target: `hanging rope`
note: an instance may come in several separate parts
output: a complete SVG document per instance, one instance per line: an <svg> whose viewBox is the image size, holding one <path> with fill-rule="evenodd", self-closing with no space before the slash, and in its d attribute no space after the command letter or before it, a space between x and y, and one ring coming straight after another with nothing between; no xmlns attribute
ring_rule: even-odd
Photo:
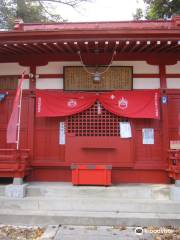
<svg viewBox="0 0 180 240"><path fill-rule="evenodd" d="M111 66L114 59L114 57L116 54L116 46L113 51L113 52L110 62L104 71L100 72L98 72L99 75L103 75L104 74L108 71ZM80 62L81 62L83 68L88 74L93 75L97 74L97 70L96 72L90 72L86 66L83 62L82 55L81 57L81 52L79 51L77 52L80 58Z"/></svg>

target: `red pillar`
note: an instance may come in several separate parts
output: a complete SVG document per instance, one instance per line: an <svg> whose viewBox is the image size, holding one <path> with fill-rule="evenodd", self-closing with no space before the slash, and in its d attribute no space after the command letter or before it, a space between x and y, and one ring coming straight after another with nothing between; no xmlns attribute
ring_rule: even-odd
<svg viewBox="0 0 180 240"><path fill-rule="evenodd" d="M30 159L33 159L34 155L34 130L35 112L35 100L34 91L36 88L36 65L31 65L30 68L30 72L32 76L31 77L29 81L30 81L30 86L29 91L30 89L29 100L29 108L28 125L28 146L30 150Z"/></svg>
<svg viewBox="0 0 180 240"><path fill-rule="evenodd" d="M32 77L30 79L30 91L31 91L35 90L36 82L36 65L31 65L30 68L30 72L32 75Z"/></svg>
<svg viewBox="0 0 180 240"><path fill-rule="evenodd" d="M166 68L165 64L160 64L159 67L160 80L161 98L161 104L162 114L161 118L162 134L162 156L163 160L166 165L168 164L168 158L169 140L169 133L168 116L168 102L167 90L166 73ZM163 96L167 97L167 102L162 103L162 96Z"/></svg>

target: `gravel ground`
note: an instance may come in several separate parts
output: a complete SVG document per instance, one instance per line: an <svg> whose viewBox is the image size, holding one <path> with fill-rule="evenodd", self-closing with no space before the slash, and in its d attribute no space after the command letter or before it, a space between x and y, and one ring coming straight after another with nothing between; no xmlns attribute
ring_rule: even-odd
<svg viewBox="0 0 180 240"><path fill-rule="evenodd" d="M4 225L0 225L0 240L39 240L42 235L43 234L45 229L44 228L36 227L18 226Z"/></svg>
<svg viewBox="0 0 180 240"><path fill-rule="evenodd" d="M180 240L180 229L171 227L157 228L152 226L147 228L137 227L118 226L114 227L96 226L61 226L58 231L56 235L54 240Z"/></svg>
<svg viewBox="0 0 180 240"><path fill-rule="evenodd" d="M77 226L61 225L56 227L58 230L54 237L54 240L180 240L180 228L166 227L158 228L153 226L147 227L149 228L136 227L118 226L114 227L98 226ZM47 228L43 228L35 226L35 227L20 226L4 225L0 225L0 240L39 240ZM47 239L52 239L51 237Z"/></svg>

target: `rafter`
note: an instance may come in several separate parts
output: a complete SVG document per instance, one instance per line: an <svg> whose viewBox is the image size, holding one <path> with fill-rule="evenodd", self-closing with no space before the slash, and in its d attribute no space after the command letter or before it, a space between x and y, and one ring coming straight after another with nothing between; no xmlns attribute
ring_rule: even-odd
<svg viewBox="0 0 180 240"><path fill-rule="evenodd" d="M22 45L21 43L21 45L19 44L17 45L13 45L16 46L19 50L20 48L23 52L28 53L32 52L31 51L27 49L26 45Z"/></svg>
<svg viewBox="0 0 180 240"><path fill-rule="evenodd" d="M142 45L140 49L138 49L138 52L143 52L143 51L148 49L150 47L151 43L151 41L145 41L147 42L143 44L145 45Z"/></svg>
<svg viewBox="0 0 180 240"><path fill-rule="evenodd" d="M63 44L65 49L69 52L72 53L74 52L72 48L70 46L68 42L64 42Z"/></svg>
<svg viewBox="0 0 180 240"><path fill-rule="evenodd" d="M133 52L140 48L141 41L140 43L140 41L136 41L136 42L133 47L129 50L129 52Z"/></svg>
<svg viewBox="0 0 180 240"><path fill-rule="evenodd" d="M173 44L166 52L169 52L167 53L172 52L173 52L177 50L177 48L180 48L180 42L178 40L177 44L176 42L174 46Z"/></svg>
<svg viewBox="0 0 180 240"><path fill-rule="evenodd" d="M23 45L27 47L25 48L27 48L34 52L39 54L40 53L41 55L42 52L34 46L33 46L30 44L24 43Z"/></svg>
<svg viewBox="0 0 180 240"><path fill-rule="evenodd" d="M5 46L7 50L8 49L12 51L12 53L20 54L24 53L20 50L16 48L18 47L12 45L4 44L4 48Z"/></svg>
<svg viewBox="0 0 180 240"><path fill-rule="evenodd" d="M171 47L172 43L171 41L168 41L164 43L161 48L159 48L157 52L161 52L165 50L166 50Z"/></svg>
<svg viewBox="0 0 180 240"><path fill-rule="evenodd" d="M151 42L151 45L147 48L144 49L143 52L151 52L156 46L156 42ZM141 50L141 52L142 52L142 51Z"/></svg>
<svg viewBox="0 0 180 240"><path fill-rule="evenodd" d="M58 42L54 42L53 45L53 47L57 50L62 53L64 50L59 46Z"/></svg>
<svg viewBox="0 0 180 240"><path fill-rule="evenodd" d="M42 45L41 44L43 43L38 44L36 43L32 44L38 49L42 52L40 53L48 53Z"/></svg>
<svg viewBox="0 0 180 240"><path fill-rule="evenodd" d="M6 49L2 46L0 46L0 50L1 54L9 55L14 54L14 52L10 50Z"/></svg>
<svg viewBox="0 0 180 240"><path fill-rule="evenodd" d="M107 52L109 47L109 41L105 41L104 44L104 52Z"/></svg>
<svg viewBox="0 0 180 240"><path fill-rule="evenodd" d="M73 43L76 51L76 53L80 51L80 47L77 41L76 41Z"/></svg>
<svg viewBox="0 0 180 240"><path fill-rule="evenodd" d="M87 54L89 51L89 43L90 42L86 41L85 40L84 44Z"/></svg>
<svg viewBox="0 0 180 240"><path fill-rule="evenodd" d="M162 42L160 41L156 41L155 45L150 49L149 48L148 52L153 52L160 48L162 46Z"/></svg>
<svg viewBox="0 0 180 240"><path fill-rule="evenodd" d="M126 41L125 44L121 50L121 52L127 52L125 51L129 50L133 43L129 41Z"/></svg>
<svg viewBox="0 0 180 240"><path fill-rule="evenodd" d="M43 43L43 44L45 47L46 48L51 52L49 53L56 53L55 49L48 43Z"/></svg>

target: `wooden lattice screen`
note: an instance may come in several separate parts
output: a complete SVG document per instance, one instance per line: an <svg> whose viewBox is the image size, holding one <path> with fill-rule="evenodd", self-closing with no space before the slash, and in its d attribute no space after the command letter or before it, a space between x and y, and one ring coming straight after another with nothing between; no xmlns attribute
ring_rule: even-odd
<svg viewBox="0 0 180 240"><path fill-rule="evenodd" d="M73 66L67 67L69 66L65 67L64 68L64 89L67 90L88 90L93 91L100 90L98 91L107 90L131 90L132 88L132 67L120 67L118 66L110 67L108 71L107 71L103 74L100 82L94 82L93 79L92 75L86 72L83 67L77 66ZM93 73L97 70L93 67L87 67L88 71ZM107 67L98 67L98 72L103 72L106 68Z"/></svg>
<svg viewBox="0 0 180 240"><path fill-rule="evenodd" d="M84 111L74 115L69 116L67 119L67 132L76 136L119 136L120 134L119 126L119 122L125 120L125 118L120 117L113 114L109 112L98 102L96 102L92 107Z"/></svg>
<svg viewBox="0 0 180 240"><path fill-rule="evenodd" d="M0 76L0 89L3 90L15 90L17 88L18 82L18 76Z"/></svg>

